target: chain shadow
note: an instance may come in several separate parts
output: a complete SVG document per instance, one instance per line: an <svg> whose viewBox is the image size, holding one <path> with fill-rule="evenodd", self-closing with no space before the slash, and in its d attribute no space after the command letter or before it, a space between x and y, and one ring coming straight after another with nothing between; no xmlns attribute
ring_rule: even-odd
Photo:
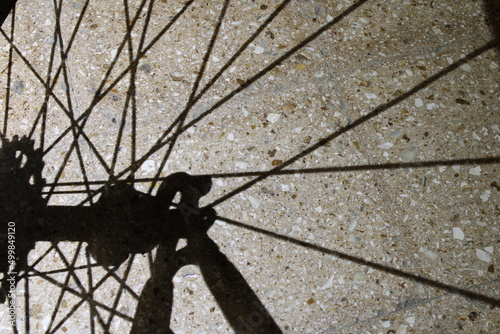
<svg viewBox="0 0 500 334"><path fill-rule="evenodd" d="M98 264L113 271L135 254L143 254L151 251L159 245L152 269L152 274L138 298L138 305L132 323L131 333L173 332L169 329L173 298L173 277L182 266L194 264L199 266L203 277L229 323L236 333L282 333L279 327L239 271L208 236L207 231L215 221L216 213L213 208L201 209L198 204L199 199L208 193L212 185L210 177L176 173L163 180L155 197L135 190L132 182L122 181L106 188L97 202L89 206L49 206L42 196L43 180L41 176L43 165L41 149L34 149L32 139L15 137L12 141L4 140L0 153L0 219L2 226L0 237L0 270L3 274L0 296L1 303L13 297L8 287L13 285L9 280L19 281L23 274L34 270L34 265L28 265L28 254L40 240L51 242L68 269L68 275L61 287L65 291L72 276L85 293L81 294L82 302L93 299L92 294L99 284L86 290L75 273L76 254L72 259L66 257L56 244L65 241L78 242L78 249L87 244L86 251ZM61 327L64 322L54 323L62 300L62 294L55 304L55 310L49 327L51 332ZM175 248L181 238L187 239L187 246L179 250ZM109 326L99 314L96 320L109 331ZM97 303L90 302L93 312L97 313ZM117 313L116 304L111 312Z"/></svg>

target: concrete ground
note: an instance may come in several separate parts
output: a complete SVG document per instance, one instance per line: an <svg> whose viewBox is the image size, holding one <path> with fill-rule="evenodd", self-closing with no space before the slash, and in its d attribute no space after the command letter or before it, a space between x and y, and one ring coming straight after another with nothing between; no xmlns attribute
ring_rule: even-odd
<svg viewBox="0 0 500 334"><path fill-rule="evenodd" d="M165 250L132 255L117 268L103 267L90 255L85 241L38 242L28 256L29 267L19 277L14 300L18 333L298 333L495 333L500 331L499 229L500 225L500 65L492 18L482 1L343 1L298 0L286 1L70 0L20 0L3 24L0 37L1 133L4 139L27 135L43 153L43 196L49 206L94 206L105 187L127 178L137 191L155 195L162 180L176 171L211 178L212 187L199 206L216 210L216 217L193 262L170 274L156 255ZM0 333L12 332L7 301L0 307ZM164 322L137 316L145 304ZM177 249L197 243L191 238L180 238ZM163 292L173 301L161 300Z"/></svg>

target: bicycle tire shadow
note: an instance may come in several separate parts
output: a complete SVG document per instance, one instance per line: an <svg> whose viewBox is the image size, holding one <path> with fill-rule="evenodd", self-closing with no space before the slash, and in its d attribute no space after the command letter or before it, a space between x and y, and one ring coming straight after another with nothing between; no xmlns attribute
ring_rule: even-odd
<svg viewBox="0 0 500 334"><path fill-rule="evenodd" d="M209 208L201 209L198 205L199 199L208 193L212 185L210 178L205 176L192 176L186 173L175 173L164 179L155 196L142 193L134 189L132 181L123 181L107 187L97 202L90 206L48 206L41 193L44 184L41 175L43 164L40 151L33 149L33 141L24 137L20 139L16 137L11 141L4 139L0 154L0 219L2 226L0 237L0 270L3 274L0 299L3 304L9 297L7 278L16 272L16 282L32 269L27 262L28 255L38 241L47 241L55 243L63 241L85 242L89 253L100 266L116 269L132 255L149 252L158 246L152 269L152 273L141 293L130 333L174 333L169 329L173 299L173 277L182 266L190 264L198 265L203 277L229 323L236 333L282 333L279 327L241 274L207 234L216 217L215 209ZM15 240L10 243L8 228L15 221ZM177 242L183 237L188 241L186 247L176 251ZM9 244L15 244L15 252L9 252Z"/></svg>

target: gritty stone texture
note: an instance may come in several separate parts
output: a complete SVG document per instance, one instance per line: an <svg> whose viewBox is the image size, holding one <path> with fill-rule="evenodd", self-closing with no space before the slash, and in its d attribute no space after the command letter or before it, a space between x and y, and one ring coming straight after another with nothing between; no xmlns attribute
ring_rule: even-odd
<svg viewBox="0 0 500 334"><path fill-rule="evenodd" d="M232 0L219 26L224 1L155 1L153 7L146 1L63 1L60 17L49 0L18 1L14 29L10 17L3 24L0 40L1 129L3 136L30 135L44 151L46 193L54 186L48 205L73 205L95 203L94 192L110 179L136 177L135 189L154 194L159 184L151 180L177 172L212 176L213 188L200 204L214 206L219 218L208 233L248 283L283 333L492 333L500 327L498 248L500 204L500 63L493 47L473 54L493 39L480 1L366 1L351 12L352 1L289 1L281 11L279 1ZM55 247L40 241L27 260L35 269L16 285L17 321L21 332L42 333L56 329L56 333L129 333L141 292L150 275L153 254L135 255L115 270L98 266L85 252L85 244L62 242ZM234 333L196 265L182 267L174 276L174 301L170 326L174 333ZM0 333L11 332L6 304L0 306ZM476 293L470 297L451 292L457 289ZM250 326L260 320L246 317L242 324ZM215 28L219 29L212 48L208 48ZM73 125L76 119L84 135Z"/></svg>

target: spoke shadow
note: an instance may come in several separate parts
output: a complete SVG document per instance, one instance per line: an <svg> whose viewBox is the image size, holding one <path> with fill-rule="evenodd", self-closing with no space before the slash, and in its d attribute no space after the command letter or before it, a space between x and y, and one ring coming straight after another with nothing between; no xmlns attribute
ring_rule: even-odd
<svg viewBox="0 0 500 334"><path fill-rule="evenodd" d="M139 305L132 321L132 333L147 333L159 331L173 332L169 329L173 295L172 278L180 267L189 264L198 265L209 288L229 322L237 333L281 333L279 328L241 274L206 233L216 217L213 207L270 176L300 172L313 173L354 171L387 168L427 167L447 164L448 162L433 161L425 163L391 164L376 166L364 166L320 168L300 171L284 169L300 158L312 152L335 138L394 106L465 63L493 47L498 47L498 20L494 14L498 7L493 6L494 1L486 1L486 11L490 16L497 41L489 43L393 100L376 108L373 112L325 138L274 169L269 171L229 175L212 175L218 177L258 176L255 180L244 185L204 208L199 208L198 199L210 189L211 182L209 176L191 176L181 173L164 178L157 177L149 180L154 183L162 181L158 194L154 196L136 191L133 187L134 180L116 181L127 173L132 173L153 153L170 143L166 159L180 134L215 111L221 106L359 7L367 0L358 3L293 48L222 99L210 109L188 124L184 124L186 113L240 54L257 34L251 37L211 81L197 93L199 80L195 83L192 95L184 112L172 124L153 148L138 160L135 156L135 143L132 150L131 166L115 176L114 171L122 134L118 137L111 167L106 168L111 180L97 184L106 185L93 193L88 186L96 183L88 180L84 183L91 206L65 207L50 207L42 196L44 184L41 175L43 153L32 149L32 143L23 139L10 142L4 138L0 162L12 163L8 173L15 173L15 177L1 177L0 182L0 217L4 231L8 231L10 221L16 222L16 228L21 238L16 239L17 250L14 268L9 266L8 252L0 253L0 272L24 272L24 278L31 272L50 280L46 273L37 272L25 259L37 241L51 241L58 252L57 243L63 241L86 242L88 253L102 266L109 269L107 277L112 276L113 270L136 254L149 252L159 244L152 268L152 275L138 299ZM130 54L130 66L106 88L105 83L111 72L111 66L88 109L77 119L54 94L53 89L60 74L64 77L65 66L63 61L53 80L39 78L47 90L46 96L51 96L70 117L71 125L59 138L72 132L74 140L66 159L78 144L77 139L81 136L91 144L83 129L93 109L129 71L132 83L130 90L133 118L135 118L135 89L133 83L139 60L154 44L156 38L144 48L144 34L137 55ZM390 268L263 230L254 230L259 232L393 274L456 293L498 305L498 300ZM16 0L6 0L0 6L0 26L14 5ZM499 163L498 157L486 159L471 159L449 162L450 164ZM127 25L127 33L119 49L118 56L125 45L130 45L130 35L138 16L139 10L131 23ZM162 36L191 4L190 0L158 36ZM13 153L19 151L28 157L28 162L21 167L15 167L22 162ZM179 238L188 239L188 246L181 250L175 251ZM1 234L0 246L7 251L8 234ZM92 299L92 290L83 294L73 290L82 297L82 303ZM64 167L64 162L49 195L62 183L58 181ZM0 298L8 298L4 277ZM103 327L109 329L110 324L99 316L98 320ZM118 314L116 302L112 308L107 308L111 315ZM74 274L74 262L66 262L71 269L68 278ZM91 200L98 192L102 197L93 205ZM246 228L250 226L225 219L229 223ZM175 204L174 199L177 192L181 193L181 201ZM127 104L123 112L122 128L125 124ZM9 197L11 189L17 189L17 196ZM54 332L63 324L50 325ZM98 313L92 301L91 314ZM58 138L47 150L59 143ZM168 137L176 125L178 130ZM61 288L70 290L66 282ZM98 159L100 153L93 149Z"/></svg>
<svg viewBox="0 0 500 334"><path fill-rule="evenodd" d="M2 25L11 11L14 7L16 3L17 0L3 0L0 4L0 26L2 26Z"/></svg>
<svg viewBox="0 0 500 334"><path fill-rule="evenodd" d="M12 141L4 140L0 153L0 219L2 226L0 237L0 271L3 275L0 293L0 301L4 302L12 297L8 288L13 285L9 280L15 279L16 283L22 278L34 274L61 286L62 293L56 301L49 326L49 333L58 330L71 315L56 323L65 291L81 296L81 302L69 312L74 313L84 302L89 301L91 312L102 327L108 330L111 322L106 322L97 309L103 306L93 300L93 293L106 278L87 289L75 272L75 265L80 248L86 243L86 254L91 256L98 264L112 272L136 254L144 254L158 247L151 275L138 299L138 305L132 321L132 333L173 332L169 329L173 298L173 277L180 268L189 264L199 265L203 277L229 323L237 333L282 333L279 327L239 271L208 236L207 232L214 222L216 215L214 208L201 209L198 204L199 199L208 193L212 186L211 179L205 176L194 176L184 173L173 174L163 180L155 197L135 190L132 182L125 181L106 188L99 200L91 206L49 206L42 196L43 180L40 175L43 167L42 151L33 149L34 142L24 137L20 139L16 137ZM59 255L68 271L63 283L52 280L49 274L37 271L27 260L28 254L40 240L54 243L48 251L54 250ZM79 242L77 250L72 258L68 258L56 244L63 241ZM177 251L176 247L180 238L187 239L187 246ZM113 308L106 308L115 316L120 316L116 302ZM76 282L77 288L72 289L68 286L71 278ZM9 252L13 244L16 252Z"/></svg>

